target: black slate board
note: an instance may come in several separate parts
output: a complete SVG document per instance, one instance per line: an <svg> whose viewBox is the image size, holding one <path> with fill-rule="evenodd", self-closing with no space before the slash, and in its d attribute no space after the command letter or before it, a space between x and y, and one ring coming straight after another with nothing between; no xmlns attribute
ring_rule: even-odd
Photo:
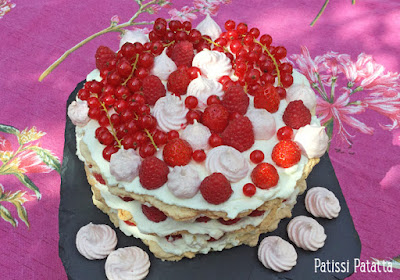
<svg viewBox="0 0 400 280"><path fill-rule="evenodd" d="M338 218L330 220L316 218L318 222L324 226L327 237L325 246L316 252L308 252L296 247L298 255L297 265L290 272L277 273L263 267L257 258L257 247L241 246L219 252L213 252L206 255L199 255L192 259L184 259L178 262L164 262L154 257L140 240L125 236L120 230L116 229L118 240L117 248L129 246L138 246L149 253L151 264L150 273L146 279L152 280L159 279L165 280L170 279L178 280L183 279L199 280L226 279L319 279L343 279L353 273L354 269L352 265L354 258L360 258L361 244L329 158L326 153L307 179L308 187L323 186L333 191L338 198L342 209ZM73 125L67 116L65 135L65 143L61 179L61 195L59 211L59 255L62 261L69 279L74 280L106 279L104 268L105 260L89 261L79 254L75 245L76 234L79 229L90 222L97 224L103 223L113 226L108 217L94 206L92 202L92 195L82 163L75 154L76 150L75 131ZM324 261L328 260L343 261L350 260L350 271L345 273L314 273L314 261L316 257ZM289 241L286 230L289 219L285 219L279 223L278 229L271 233L261 236L262 238L268 235L277 235ZM304 194L299 197L293 212L293 216L303 215L310 216L304 205ZM78 91L82 86L82 81L68 99L68 105L73 101Z"/></svg>

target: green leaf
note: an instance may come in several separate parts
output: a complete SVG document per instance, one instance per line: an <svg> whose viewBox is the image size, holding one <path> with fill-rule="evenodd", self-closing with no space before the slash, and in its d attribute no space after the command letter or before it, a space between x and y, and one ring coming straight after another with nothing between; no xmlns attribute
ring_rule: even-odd
<svg viewBox="0 0 400 280"><path fill-rule="evenodd" d="M19 224L18 223L12 216L10 212L10 211L0 204L0 216L6 221L10 223L15 227Z"/></svg>
<svg viewBox="0 0 400 280"><path fill-rule="evenodd" d="M326 127L326 131L330 141L329 142L328 146L327 151L329 151L330 145L332 139L333 133L333 118L331 118L331 119L327 121L324 125Z"/></svg>
<svg viewBox="0 0 400 280"><path fill-rule="evenodd" d="M25 208L21 203L17 202L13 202L13 203L17 210L19 218L25 223L28 228L30 227L28 219L28 216Z"/></svg>
<svg viewBox="0 0 400 280"><path fill-rule="evenodd" d="M46 165L52 168L58 172L59 174L61 171L61 164L59 160L56 156L52 154L50 150L45 149L35 146L33 146L29 148L36 152L36 153Z"/></svg>
<svg viewBox="0 0 400 280"><path fill-rule="evenodd" d="M5 124L0 124L0 131L3 132L11 134L18 135L20 133L18 129L12 126L4 125Z"/></svg>
<svg viewBox="0 0 400 280"><path fill-rule="evenodd" d="M39 200L41 199L41 194L38 188L25 174L19 173L11 173L16 176L21 183L22 183L28 188L34 191L38 201Z"/></svg>

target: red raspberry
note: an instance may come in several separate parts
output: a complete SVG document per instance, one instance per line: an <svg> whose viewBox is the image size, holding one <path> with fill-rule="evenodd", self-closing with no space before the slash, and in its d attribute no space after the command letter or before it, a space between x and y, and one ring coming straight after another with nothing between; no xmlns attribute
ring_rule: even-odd
<svg viewBox="0 0 400 280"><path fill-rule="evenodd" d="M265 162L258 164L253 170L251 174L251 178L253 182L258 188L263 189L268 189L273 187L276 186L279 180L279 176L277 171L275 167L268 163Z"/></svg>
<svg viewBox="0 0 400 280"><path fill-rule="evenodd" d="M158 99L166 95L166 91L164 86L161 81L158 77L153 75L148 75L150 76L145 77L142 82L142 89L144 97L146 103L150 105L154 105Z"/></svg>
<svg viewBox="0 0 400 280"><path fill-rule="evenodd" d="M110 49L109 47L101 46L97 49L95 56L96 62L96 67L100 70L106 69L108 70L112 70L112 66L114 65L115 67L116 63L116 56L115 52Z"/></svg>
<svg viewBox="0 0 400 280"><path fill-rule="evenodd" d="M223 106L219 104L212 104L206 108L201 118L201 122L206 126L212 131L217 132L222 132L227 127L229 120L229 113L227 109Z"/></svg>
<svg viewBox="0 0 400 280"><path fill-rule="evenodd" d="M266 109L268 112L273 113L277 112L279 108L280 101L280 97L275 88L275 87L270 84L266 84L268 85L265 85L262 91L257 92L254 98L254 106L255 108L259 108Z"/></svg>
<svg viewBox="0 0 400 280"><path fill-rule="evenodd" d="M169 91L179 96L182 95L186 94L187 88L190 82L191 81L188 72L183 69L177 69L168 76L168 78L167 87Z"/></svg>
<svg viewBox="0 0 400 280"><path fill-rule="evenodd" d="M219 173L213 173L205 178L202 182L200 186L200 191L204 199L211 204L217 205L227 201L233 192L230 183L223 174Z"/></svg>
<svg viewBox="0 0 400 280"><path fill-rule="evenodd" d="M194 55L194 51L193 44L188 41L181 41L172 46L172 48L170 52L170 57L175 63L178 67L180 66L184 66L191 67L192 62Z"/></svg>
<svg viewBox="0 0 400 280"><path fill-rule="evenodd" d="M230 113L237 112L243 115L247 112L247 109L249 105L249 97L244 91L242 87L238 85L235 85L230 87L226 90L221 104L227 108L227 109Z"/></svg>
<svg viewBox="0 0 400 280"><path fill-rule="evenodd" d="M285 140L278 142L275 146L272 151L272 160L279 166L285 168L291 167L299 162L301 158L301 151L299 147L294 141L290 140Z"/></svg>
<svg viewBox="0 0 400 280"><path fill-rule="evenodd" d="M192 148L188 142L184 140L179 138L175 138L175 139L169 141L165 146L163 150L163 158L166 163L170 166L174 167L175 166L182 166L186 165L190 162L192 155L193 151Z"/></svg>
<svg viewBox="0 0 400 280"><path fill-rule="evenodd" d="M221 135L224 144L232 147L242 152L243 152L251 148L254 143L254 136L253 127L251 121L247 117L243 116L239 116L231 121Z"/></svg>
<svg viewBox="0 0 400 280"><path fill-rule="evenodd" d="M143 213L149 220L154 222L157 223L161 222L167 219L167 216L161 211L158 208L150 206L142 205L142 211Z"/></svg>
<svg viewBox="0 0 400 280"><path fill-rule="evenodd" d="M139 172L139 176L140 182L145 189L151 190L156 189L160 187L168 181L167 177L169 170L167 164L163 161L153 156L144 159L140 167Z"/></svg>
<svg viewBox="0 0 400 280"><path fill-rule="evenodd" d="M311 114L309 110L303 103L304 102L300 100L296 100L291 102L290 102L286 108L284 113L283 116L283 120L286 125L294 129L297 129L311 123Z"/></svg>

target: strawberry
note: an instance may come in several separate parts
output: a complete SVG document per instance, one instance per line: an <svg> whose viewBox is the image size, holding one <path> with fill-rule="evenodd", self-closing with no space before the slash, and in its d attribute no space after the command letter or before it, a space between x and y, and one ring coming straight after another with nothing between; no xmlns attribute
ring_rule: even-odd
<svg viewBox="0 0 400 280"><path fill-rule="evenodd" d="M255 210L248 215L249 216L253 217L257 217L262 215L266 212L263 210L256 210L258 209Z"/></svg>
<svg viewBox="0 0 400 280"><path fill-rule="evenodd" d="M206 223L212 219L206 216L201 216L199 217L194 221L198 222L202 222Z"/></svg>
<svg viewBox="0 0 400 280"><path fill-rule="evenodd" d="M276 90L274 86L270 84L266 84L261 91L257 92L254 98L254 107L257 108L266 109L268 112L273 113L277 112L279 108L280 101L280 97Z"/></svg>
<svg viewBox="0 0 400 280"><path fill-rule="evenodd" d="M175 166L183 166L188 164L191 159L193 151L192 148L188 142L184 140L179 138L175 138L175 139L170 140L165 146L163 150L163 158L166 163L170 166L174 167Z"/></svg>
<svg viewBox="0 0 400 280"><path fill-rule="evenodd" d="M237 223L240 219L241 218L237 218L228 220L224 220L223 218L219 218L218 220L221 224L226 225L231 225Z"/></svg>
<svg viewBox="0 0 400 280"><path fill-rule="evenodd" d="M215 132L222 132L227 127L229 120L229 113L227 109L223 106L219 104L213 104L209 106L208 106L203 113L200 121L212 131Z"/></svg>
<svg viewBox="0 0 400 280"><path fill-rule="evenodd" d="M167 177L169 170L167 164L163 161L153 156L151 156L144 159L139 169L139 176L140 182L145 189L151 190L156 189L160 187L168 181Z"/></svg>
<svg viewBox="0 0 400 280"><path fill-rule="evenodd" d="M243 115L247 112L247 109L249 105L249 97L244 91L242 87L238 85L235 85L230 87L226 90L221 104L227 109L230 113L237 112Z"/></svg>
<svg viewBox="0 0 400 280"><path fill-rule="evenodd" d="M302 100L296 100L291 102L290 102L286 108L284 113L283 116L283 120L286 125L294 129L297 129L311 123L311 114L309 110L304 104Z"/></svg>
<svg viewBox="0 0 400 280"><path fill-rule="evenodd" d="M154 222L157 223L161 222L167 219L167 216L161 211L158 208L150 206L145 206L147 205L142 204L142 211L143 213L149 220Z"/></svg>
<svg viewBox="0 0 400 280"><path fill-rule="evenodd" d="M200 185L200 191L204 199L211 204L217 205L227 201L233 192L230 183L223 174L219 173L213 173L205 178Z"/></svg>
<svg viewBox="0 0 400 280"><path fill-rule="evenodd" d="M285 168L291 167L299 162L301 158L301 151L299 147L294 141L290 140L285 140L278 142L274 147L272 151L272 160L279 166Z"/></svg>
<svg viewBox="0 0 400 280"><path fill-rule="evenodd" d="M175 63L178 67L181 66L185 66L189 67L191 66L194 55L194 51L193 44L188 41L182 41L173 45L169 53L171 58Z"/></svg>
<svg viewBox="0 0 400 280"><path fill-rule="evenodd" d="M100 46L97 50L95 55L96 63L96 67L100 70L106 69L108 70L112 70L113 66L117 65L116 64L116 55L114 51L113 51L108 47L104 46Z"/></svg>
<svg viewBox="0 0 400 280"><path fill-rule="evenodd" d="M167 86L168 90L178 96L186 94L187 88L191 80L189 75L185 69L180 68L172 72L168 77Z"/></svg>
<svg viewBox="0 0 400 280"><path fill-rule="evenodd" d="M242 152L243 152L251 148L254 143L254 136L253 127L251 122L248 117L239 115L238 117L230 121L228 125L221 135L224 144L232 147Z"/></svg>
<svg viewBox="0 0 400 280"><path fill-rule="evenodd" d="M277 171L275 167L269 163L263 162L259 164L253 169L253 170L251 174L251 178L253 182L258 188L263 189L268 189L273 187L277 185L279 180L279 176Z"/></svg>
<svg viewBox="0 0 400 280"><path fill-rule="evenodd" d="M158 99L166 95L166 91L164 86L161 81L158 77L153 75L148 75L150 76L145 77L142 82L142 89L144 97L146 103L150 105L154 105Z"/></svg>

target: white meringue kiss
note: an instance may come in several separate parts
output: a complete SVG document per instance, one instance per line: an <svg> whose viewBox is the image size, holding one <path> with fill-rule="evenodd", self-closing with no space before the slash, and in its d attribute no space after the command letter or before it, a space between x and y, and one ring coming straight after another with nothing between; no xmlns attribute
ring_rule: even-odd
<svg viewBox="0 0 400 280"><path fill-rule="evenodd" d="M197 25L196 29L201 32L202 35L206 35L210 36L213 41L214 41L219 37L222 32L222 31L219 25L211 18L209 14L207 14L205 18Z"/></svg>
<svg viewBox="0 0 400 280"><path fill-rule="evenodd" d="M195 120L193 124L187 126L183 131L180 136L181 139L185 140L190 144L194 151L204 149L204 150L209 148L208 140L211 135L209 128L199 123Z"/></svg>
<svg viewBox="0 0 400 280"><path fill-rule="evenodd" d="M325 126L307 125L298 129L293 141L297 142L302 150L308 158L318 158L322 156L326 151L328 146L329 138L325 130Z"/></svg>
<svg viewBox="0 0 400 280"><path fill-rule="evenodd" d="M188 165L184 166L175 166L168 174L168 178L167 187L176 197L184 199L190 198L194 197L197 193L201 184L201 180L196 169Z"/></svg>
<svg viewBox="0 0 400 280"><path fill-rule="evenodd" d="M297 263L297 254L294 246L280 237L276 236L268 236L263 239L259 246L258 251L258 258L265 267L273 270L278 272L287 271L291 270Z"/></svg>
<svg viewBox="0 0 400 280"><path fill-rule="evenodd" d="M221 77L225 75L230 75L232 71L232 67L230 59L223 53L216 51L212 51L205 49L195 55L192 64L192 66L198 67L201 71L201 73L205 75L208 79L212 79L216 81Z"/></svg>
<svg viewBox="0 0 400 280"><path fill-rule="evenodd" d="M156 76L160 78L161 80L165 81L167 80L169 75L177 69L175 62L166 55L166 49L167 51L166 47L163 52L158 56L155 57L154 62L153 68L151 70L151 74Z"/></svg>
<svg viewBox="0 0 400 280"><path fill-rule="evenodd" d="M141 31L139 30L124 30L125 32L122 36L120 42L120 49L126 42L133 43L138 42L142 44L144 44L147 42L149 42L148 36Z"/></svg>
<svg viewBox="0 0 400 280"><path fill-rule="evenodd" d="M84 101L78 100L79 101L74 101L69 105L68 110L68 115L74 125L82 127L86 125L90 120L89 115L88 117L89 108L87 102L88 101Z"/></svg>
<svg viewBox="0 0 400 280"><path fill-rule="evenodd" d="M107 225L97 225L90 223L89 224L80 228L76 236L76 246L81 255L90 260L99 259L104 259L114 250L117 243L117 237L115 232L112 228Z"/></svg>
<svg viewBox="0 0 400 280"><path fill-rule="evenodd" d="M255 140L267 140L271 138L275 135L276 131L276 126L275 119L272 114L267 111L264 109L250 109L246 114L246 115L250 120L253 126L254 136L255 136Z"/></svg>
<svg viewBox="0 0 400 280"><path fill-rule="evenodd" d="M290 221L287 227L288 236L292 242L293 242L299 247L305 250L312 251L316 251L324 246L326 237L323 226L318 223L317 221L312 218L304 216L297 216Z"/></svg>
<svg viewBox="0 0 400 280"><path fill-rule="evenodd" d="M314 187L309 190L305 198L305 204L307 211L316 217L326 218L331 219L338 217L341 207L339 201L336 197L334 193L330 191L325 188L319 187Z"/></svg>
<svg viewBox="0 0 400 280"><path fill-rule="evenodd" d="M161 130L165 132L168 132L172 130L180 130L185 126L186 122L186 115L188 110L185 106L184 102L177 96L173 95L168 95L159 99L158 99L154 106L153 110L153 114L157 120L158 125Z"/></svg>
<svg viewBox="0 0 400 280"><path fill-rule="evenodd" d="M203 76L198 76L197 78L192 80L189 84L187 90L187 96L195 96L198 100L198 106L200 109L204 109L207 105L207 100L211 95L215 95L219 97L222 97L224 93L222 89L222 85L218 82L214 80L209 79Z"/></svg>
<svg viewBox="0 0 400 280"><path fill-rule="evenodd" d="M206 162L206 166L207 170L211 173L218 172L223 174L229 181L233 182L237 182L246 177L249 171L249 166L248 162L241 152L229 146L222 145L212 149L208 152Z"/></svg>
<svg viewBox="0 0 400 280"><path fill-rule="evenodd" d="M139 167L141 163L141 158L134 149L130 149L126 150L122 147L118 152L111 155L110 162L110 172L117 180L121 181L130 182L139 175Z"/></svg>
<svg viewBox="0 0 400 280"><path fill-rule="evenodd" d="M286 90L286 100L288 103L297 100L302 100L304 104L310 111L314 111L316 106L316 96L314 91L308 86L304 84L294 84Z"/></svg>
<svg viewBox="0 0 400 280"><path fill-rule="evenodd" d="M105 264L105 271L106 275L109 280L141 280L145 278L149 272L150 264L149 256L145 251L138 247L132 246L134 247L129 247L121 248L111 253L108 257Z"/></svg>

